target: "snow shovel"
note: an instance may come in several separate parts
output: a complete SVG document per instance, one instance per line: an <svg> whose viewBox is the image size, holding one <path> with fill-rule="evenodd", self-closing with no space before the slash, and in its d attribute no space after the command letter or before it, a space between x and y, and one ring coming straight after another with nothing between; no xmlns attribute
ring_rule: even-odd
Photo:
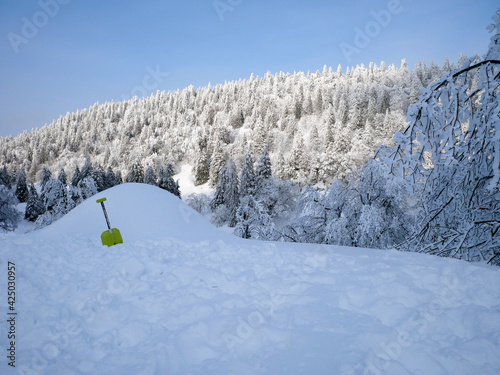
<svg viewBox="0 0 500 375"><path fill-rule="evenodd" d="M116 228L111 228L107 212L105 208L104 201L106 201L106 198L102 198L95 201L101 204L107 224L108 230L103 232L101 235L102 244L109 247L119 243L124 243L120 231Z"/></svg>

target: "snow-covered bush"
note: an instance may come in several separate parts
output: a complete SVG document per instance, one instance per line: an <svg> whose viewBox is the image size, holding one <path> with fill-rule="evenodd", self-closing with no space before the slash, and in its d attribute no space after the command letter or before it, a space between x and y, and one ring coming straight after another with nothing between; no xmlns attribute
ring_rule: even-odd
<svg viewBox="0 0 500 375"><path fill-rule="evenodd" d="M287 225L282 228L282 236L285 241L296 242L319 243L323 243L325 232L324 230L327 223L327 212L324 205L324 199L318 191L312 188L307 188L301 195L297 203L294 213L292 221Z"/></svg>
<svg viewBox="0 0 500 375"><path fill-rule="evenodd" d="M345 186L337 180L324 195L311 188L306 189L299 199L291 222L282 228L282 237L286 241L334 244L348 246L379 248L390 248L402 242L413 225L412 211L401 185L394 180L389 173L389 166L374 158L357 173L352 173L345 182Z"/></svg>
<svg viewBox="0 0 500 375"><path fill-rule="evenodd" d="M236 213L236 224L234 234L239 237L247 239L251 238L263 240L272 240L276 239L277 234L275 230L274 222L269 214L262 204L251 195L247 195L241 199L241 201Z"/></svg>
<svg viewBox="0 0 500 375"><path fill-rule="evenodd" d="M201 213L205 211L209 208L210 202L210 197L205 194L192 194L185 198L186 203L192 208L198 212Z"/></svg>

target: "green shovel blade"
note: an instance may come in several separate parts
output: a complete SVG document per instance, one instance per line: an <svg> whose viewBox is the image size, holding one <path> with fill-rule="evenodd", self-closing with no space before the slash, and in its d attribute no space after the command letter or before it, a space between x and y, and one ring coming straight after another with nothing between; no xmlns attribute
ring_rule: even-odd
<svg viewBox="0 0 500 375"><path fill-rule="evenodd" d="M120 232L117 228L113 228L110 230L108 230L102 233L101 236L102 244L108 246L108 247L112 246L116 244L123 243L123 240Z"/></svg>

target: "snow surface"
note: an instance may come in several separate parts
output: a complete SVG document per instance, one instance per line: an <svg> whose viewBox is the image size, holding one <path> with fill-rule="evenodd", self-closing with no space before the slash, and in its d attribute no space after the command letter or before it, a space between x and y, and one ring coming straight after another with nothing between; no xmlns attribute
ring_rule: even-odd
<svg viewBox="0 0 500 375"><path fill-rule="evenodd" d="M27 234L0 234L0 296L4 323L0 325L0 342L4 353L0 358L1 374L389 374L499 374L500 367L500 269L489 266L411 253L318 245L279 243L243 240L220 231L173 195L151 185L123 184L95 196L49 227ZM16 370L10 369L5 356L7 340L7 261L16 262L17 319ZM108 248L101 245L99 235L107 227L100 206L94 201L103 195L112 226L120 229L125 243Z"/></svg>
<svg viewBox="0 0 500 375"><path fill-rule="evenodd" d="M214 193L214 189L210 187L208 182L204 184L196 186L194 183L194 179L192 171L192 166L188 164L182 164L179 173L173 176L174 181L179 181L181 196L183 198L187 197L193 194L197 195L202 194L210 195Z"/></svg>

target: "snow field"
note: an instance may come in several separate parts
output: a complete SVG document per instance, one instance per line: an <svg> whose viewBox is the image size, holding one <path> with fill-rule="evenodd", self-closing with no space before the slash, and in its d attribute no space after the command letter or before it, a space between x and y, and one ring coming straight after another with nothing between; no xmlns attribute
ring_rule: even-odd
<svg viewBox="0 0 500 375"><path fill-rule="evenodd" d="M0 373L13 374L393 374L497 374L500 370L500 274L498 268L411 253L302 244L279 243L242 240L219 231L178 199L159 189L147 185L127 184L105 191L106 203L112 226L120 229L126 243L108 248L101 245L99 235L106 227L100 207L92 198L49 227L26 235L1 235L0 284L6 285L7 260L17 264L17 367L11 372L3 355L0 359ZM6 324L0 326L0 343L6 343ZM6 286L0 289L0 301L7 301Z"/></svg>

